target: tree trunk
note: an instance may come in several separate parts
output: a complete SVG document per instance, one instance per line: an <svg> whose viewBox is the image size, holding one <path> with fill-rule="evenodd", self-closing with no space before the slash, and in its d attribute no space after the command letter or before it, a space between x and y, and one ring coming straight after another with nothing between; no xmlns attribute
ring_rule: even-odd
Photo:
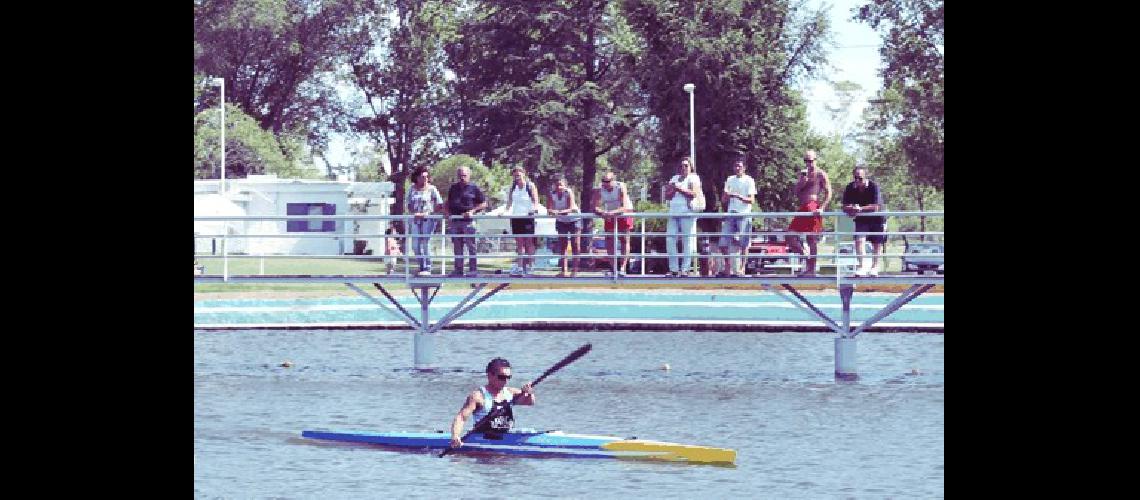
<svg viewBox="0 0 1140 500"><path fill-rule="evenodd" d="M582 203L580 207L583 212L592 212L594 207L593 190L596 174L595 140L587 133L580 142L580 152L582 160L582 189L580 198ZM585 29L586 39L582 52L585 71L585 80L589 82L596 82L596 63L593 27L594 27L589 10L589 4L586 4L583 18L587 25ZM587 100L583 107L583 122L588 124L592 122L593 110L593 101ZM583 234L587 232L583 226Z"/></svg>
<svg viewBox="0 0 1140 500"><path fill-rule="evenodd" d="M924 198L923 193L921 187L917 191L917 199L918 207L919 211L924 211ZM924 216L920 216L920 232L925 233L926 229L925 223L927 218ZM926 235L922 234L919 241L926 241Z"/></svg>

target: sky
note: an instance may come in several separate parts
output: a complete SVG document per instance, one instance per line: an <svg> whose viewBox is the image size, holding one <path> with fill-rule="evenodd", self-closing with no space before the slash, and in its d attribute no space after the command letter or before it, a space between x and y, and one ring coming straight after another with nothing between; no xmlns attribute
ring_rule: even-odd
<svg viewBox="0 0 1140 500"><path fill-rule="evenodd" d="M853 81L861 86L861 100L854 103L850 110L851 121L858 118L866 105L866 99L872 98L882 86L878 71L881 65L878 51L881 44L881 37L867 25L851 20L853 10L868 0L809 0L808 6L813 9L820 6L830 6L829 13L834 35L835 47L829 50L830 68L825 69L818 78L804 84L802 90L808 102L808 117L812 127L817 133L828 134L840 131L842 124L834 123L824 106L839 104L831 87L829 81ZM351 162L351 151L360 149L362 145L345 141L344 136L334 135L331 139L329 147L329 158L335 164L347 164ZM317 166L323 171L326 166L318 159Z"/></svg>
<svg viewBox="0 0 1140 500"><path fill-rule="evenodd" d="M862 86L861 96L862 100L852 104L850 116L856 118L861 115L867 99L873 98L882 86L882 81L878 74L881 64L878 50L881 45L881 37L866 24L851 20L852 10L866 2L866 0L833 0L829 1L811 0L809 6L830 5L830 16L836 47L829 50L831 69L816 79L806 84L803 90L808 103L809 120L815 131L827 134L838 131L840 124L834 123L824 107L828 104L835 105L839 103L827 80L839 81L850 80Z"/></svg>

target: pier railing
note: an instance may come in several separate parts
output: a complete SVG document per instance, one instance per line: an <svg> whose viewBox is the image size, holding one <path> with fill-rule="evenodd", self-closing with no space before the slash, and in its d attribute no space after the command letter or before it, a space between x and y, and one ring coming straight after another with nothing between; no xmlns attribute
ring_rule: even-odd
<svg viewBox="0 0 1140 500"><path fill-rule="evenodd" d="M853 277L860 265L853 248L856 235L885 235L888 241L879 257L885 273L889 263L922 260L915 272L944 272L944 231L899 230L876 233L854 231L853 219L842 212L822 212L826 229L818 234L781 230L792 217L814 215L808 212L690 213L637 212L620 215L636 221L631 231L602 230L602 217L589 213L565 215L473 215L477 234L449 234L456 218L433 214L423 218L436 220L433 234L420 236L428 238L427 253L435 277L447 277L456 256L452 244L452 238L475 238L481 274L505 274L512 261L521 257L512 249L515 238L530 237L547 240L545 245L536 245L534 270L540 275L562 270L556 259L575 258L566 247L566 255L556 253L559 235L553 231L554 218L578 220L589 229L579 234L580 263L579 276L605 275L616 280L667 273L667 258L690 257L693 268L685 270L693 276L708 276L722 266L724 259L741 258L738 247L729 247L730 254L720 253L720 238L738 236L720 229L723 219L747 217L751 225L750 242L768 241L766 248L783 248L790 236L798 237L804 253L808 251L807 236L818 237L817 276L833 271L837 280ZM388 233L361 233L350 222L369 220L387 221L387 226L405 226L416 217L409 215L265 215L195 216L194 221L220 223L220 231L195 232L195 274L220 274L225 281L231 276L231 261L252 259L258 261L258 271L238 274L265 275L265 262L277 259L301 259L376 262L380 267L365 267L364 274L393 277L417 278L419 255L412 255L411 237L407 230ZM235 252L229 247L232 241L276 238L342 240L391 239L397 245L382 245L366 254L353 245L353 252L306 254L287 252ZM801 270L808 255L801 253L751 253L745 249L746 271L756 275L788 274ZM860 214L890 219L913 217L942 220L944 211L885 211ZM693 231L686 236L655 229L674 216L694 218ZM333 221L337 230L324 232L288 232L290 221ZM511 235L507 219L535 219L537 235ZM671 252L663 246L671 235L679 242L688 236L693 251L686 253L680 244ZM620 250L614 256L594 245L611 237ZM204 262L221 261L220 273L205 273ZM924 246L922 253L905 252L914 243L936 243ZM201 240L211 240L210 252L199 251ZM622 257L629 257L630 266L619 268ZM630 249L620 249L626 236L631 242ZM904 251L888 251L890 247L898 248L901 239ZM309 270L292 273L298 275L318 274ZM864 259L872 258L868 241ZM897 272L908 272L908 266L902 263ZM493 234L489 220L500 226ZM388 252L388 247L398 248L398 252Z"/></svg>

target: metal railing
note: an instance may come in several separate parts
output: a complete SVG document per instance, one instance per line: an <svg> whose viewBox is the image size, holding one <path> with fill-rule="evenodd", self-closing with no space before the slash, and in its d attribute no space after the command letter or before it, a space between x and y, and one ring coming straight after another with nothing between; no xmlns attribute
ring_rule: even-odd
<svg viewBox="0 0 1140 500"><path fill-rule="evenodd" d="M282 232L259 234L231 234L231 223L255 221L350 221L375 220L407 222L416 218L410 215L292 215L194 216L195 222L223 222L220 234L195 232L195 249L199 239L220 239L220 255L195 252L196 270L198 259L221 259L223 264L222 278L228 280L230 259L260 259L259 274L264 275L265 259L292 259L383 260L388 263L386 275L397 269L396 262L403 261L402 274L405 279L414 278L419 265L412 265L422 257L411 253L410 238L428 237L428 253L424 256L446 276L449 263L458 257L467 259L470 255L456 256L451 243L453 239L476 238L477 259L501 260L523 257L516 253L477 251L490 246L479 243L526 237L563 239L569 235L548 233L529 235L476 233L470 234L448 234L448 225L460 216L429 215L424 218L438 220L433 234L422 236L396 232L392 234L349 232L351 224L338 224L340 231L324 232L287 232L287 224L278 225ZM749 253L745 248L745 255L714 253L694 245L695 252L682 252L683 245L671 252L646 252L646 240L671 236L699 239L739 236L728 232L699 230L700 220L747 217L753 228L748 236L751 243L756 237L782 236L799 236L805 254L808 250L807 236L818 236L820 245L829 240L833 246L831 252L825 253L820 249L816 255L817 271L834 267L836 280L840 282L852 276L859 262L853 268L842 260L858 258L855 253L842 253L844 240L863 235L884 235L888 242L901 236L908 247L907 237L916 236L924 240L929 236L943 244L944 231L895 231L873 232L839 231L840 221L848 216L841 211L820 213L832 228L818 233L806 233L781 230L755 230L756 225L769 226L768 220L815 215L809 212L688 213L637 212L622 214L621 218L633 218L639 222L640 230L619 232L617 223L611 232L580 233L580 255L569 255L569 248L560 249L567 254L543 253L524 256L536 259L583 259L596 265L598 258L609 260L609 277L619 280L627 270L618 268L618 260L637 258L639 265L637 275L648 275L647 259L689 258L700 274L701 260L733 258L773 260L788 259L787 269L795 272L801 260L809 258L806 254L771 255ZM258 238L357 240L371 238L393 238L399 242L400 256L383 253L368 255L352 254L232 253L227 244L229 240ZM591 213L564 215L476 215L466 218L477 222L485 220L535 219L537 232L539 220L563 218L598 221L605 218ZM693 232L686 235L647 230L647 221L675 217L693 218ZM615 246L619 247L623 237L638 238L640 252L619 251L615 254L594 254L593 243L597 238L616 238ZM944 211L885 211L864 213L860 216L944 218ZM919 257L932 260L944 260L944 253L889 253L885 251L878 256L881 260Z"/></svg>

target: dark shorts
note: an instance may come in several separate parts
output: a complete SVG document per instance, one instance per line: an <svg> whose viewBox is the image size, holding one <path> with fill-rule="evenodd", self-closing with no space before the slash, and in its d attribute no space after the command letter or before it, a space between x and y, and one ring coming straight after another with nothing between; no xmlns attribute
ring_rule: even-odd
<svg viewBox="0 0 1140 500"><path fill-rule="evenodd" d="M523 234L534 234L535 228L535 222L533 218L526 219L524 218L513 218L511 221L512 234L518 235Z"/></svg>
<svg viewBox="0 0 1140 500"><path fill-rule="evenodd" d="M632 217L617 217L615 218L607 218L604 222L604 231L613 233L614 227L613 222L616 218L618 222L618 232L628 232L633 228L634 222Z"/></svg>
<svg viewBox="0 0 1140 500"><path fill-rule="evenodd" d="M880 221L869 221L867 222L855 220L855 232L878 232L880 233L885 231L885 224ZM867 240L873 243L881 244L886 241L886 235L866 235Z"/></svg>
<svg viewBox="0 0 1140 500"><path fill-rule="evenodd" d="M556 221L555 224L556 233L561 234L572 234L576 233L580 231L580 227L578 221L567 222L561 221Z"/></svg>

